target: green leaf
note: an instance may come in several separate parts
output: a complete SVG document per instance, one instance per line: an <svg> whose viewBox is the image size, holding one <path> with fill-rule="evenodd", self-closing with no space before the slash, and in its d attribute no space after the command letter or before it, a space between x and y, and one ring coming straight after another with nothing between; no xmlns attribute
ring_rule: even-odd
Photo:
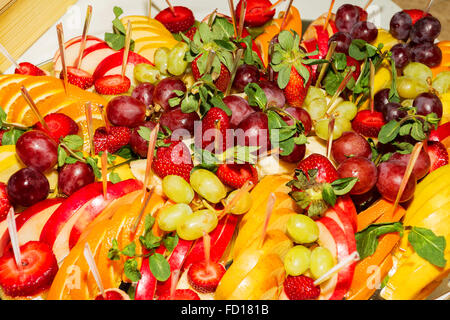
<svg viewBox="0 0 450 320"><path fill-rule="evenodd" d="M117 6L116 5L113 9L113 14L114 12L115 18L121 17L119 16L123 14L123 12L122 8L121 8Z"/></svg>
<svg viewBox="0 0 450 320"><path fill-rule="evenodd" d="M357 246L357 250L359 254L361 260L367 257L372 255L375 251L378 245L378 238L382 235L389 233L398 232L403 232L403 225L399 222L395 222L393 223L386 223L372 224L360 232L356 233L355 237Z"/></svg>
<svg viewBox="0 0 450 320"><path fill-rule="evenodd" d="M64 149L64 148L59 145L57 150L58 162L58 166L61 167L65 164L67 156L67 152Z"/></svg>
<svg viewBox="0 0 450 320"><path fill-rule="evenodd" d="M97 162L94 158L90 157L88 157L87 156L86 161L92 168L94 172L94 174L97 178L101 178L102 177L100 169L98 167Z"/></svg>
<svg viewBox="0 0 450 320"><path fill-rule="evenodd" d="M132 242L126 246L121 252L122 254L127 256L130 257L134 257L136 254L136 244L133 242Z"/></svg>
<svg viewBox="0 0 450 320"><path fill-rule="evenodd" d="M169 278L171 273L170 266L168 262L163 255L162 255L158 253L155 253L149 257L149 264L150 270L155 278L159 281L165 281Z"/></svg>
<svg viewBox="0 0 450 320"><path fill-rule="evenodd" d="M115 50L119 50L125 47L125 36L121 34L111 33L105 33L105 35L104 39L105 41L109 46L110 47Z"/></svg>
<svg viewBox="0 0 450 320"><path fill-rule="evenodd" d="M284 30L285 31L281 31L278 36L278 40L281 47L286 51L291 51L293 48L294 43L294 39L292 33L288 31Z"/></svg>
<svg viewBox="0 0 450 320"><path fill-rule="evenodd" d="M171 235L166 236L163 240L163 244L167 251L172 252L177 245L179 240L179 238L177 234L173 235L175 236L169 236Z"/></svg>
<svg viewBox="0 0 450 320"><path fill-rule="evenodd" d="M358 39L354 39L351 44L349 48L349 55L353 58L360 61L365 59L368 56L367 51L366 43L364 40Z"/></svg>
<svg viewBox="0 0 450 320"><path fill-rule="evenodd" d="M392 141L396 138L399 133L400 129L400 123L394 120L391 120L391 121L384 125L381 129L378 136L379 142L386 144Z"/></svg>
<svg viewBox="0 0 450 320"><path fill-rule="evenodd" d="M335 53L333 56L333 62L335 66L338 71L342 71L346 69L347 65L347 58L345 54L346 53Z"/></svg>
<svg viewBox="0 0 450 320"><path fill-rule="evenodd" d="M116 239L113 239L112 242L112 246L108 251L108 252L107 256L109 260L115 261L120 260L120 251L118 247L118 243Z"/></svg>
<svg viewBox="0 0 450 320"><path fill-rule="evenodd" d="M226 19L222 17L217 17L217 15L212 26L212 29L214 34L217 39L228 39L234 35L234 28L232 23L231 23Z"/></svg>
<svg viewBox="0 0 450 320"><path fill-rule="evenodd" d="M2 139L2 145L15 145L22 134L26 132L15 128L13 128L5 132L4 133Z"/></svg>
<svg viewBox="0 0 450 320"><path fill-rule="evenodd" d="M264 91L261 88L258 84L254 83L249 83L244 89L244 91L248 97L248 103L252 106L256 106L260 108L261 110L265 110L267 103L267 98Z"/></svg>
<svg viewBox="0 0 450 320"><path fill-rule="evenodd" d="M109 175L109 180L114 184L115 184L122 181L122 180L119 175L119 174L115 172L111 172Z"/></svg>
<svg viewBox="0 0 450 320"><path fill-rule="evenodd" d="M211 32L210 28L207 23L202 22L199 26L198 29L199 34L201 39L204 43L209 43L213 41L214 40Z"/></svg>
<svg viewBox="0 0 450 320"><path fill-rule="evenodd" d="M160 245L161 241L161 237L155 236L152 231L148 232L143 236L142 235L139 239L142 245L147 249L151 249L158 248Z"/></svg>
<svg viewBox="0 0 450 320"><path fill-rule="evenodd" d="M197 111L199 106L199 102L195 96L193 95L187 95L187 97L181 101L181 109L183 113L189 113Z"/></svg>
<svg viewBox="0 0 450 320"><path fill-rule="evenodd" d="M148 234L146 233L151 232L152 227L153 227L156 220L151 214L147 214L144 221L144 234Z"/></svg>
<svg viewBox="0 0 450 320"><path fill-rule="evenodd" d="M408 235L408 240L412 246L419 256L433 264L439 267L445 267L446 263L445 254L444 254L446 246L446 240L444 236L437 236L432 230L424 228L418 227L413 227Z"/></svg>
<svg viewBox="0 0 450 320"><path fill-rule="evenodd" d="M83 144L83 140L80 136L76 135L69 135L63 138L63 142L69 149L74 150L78 150L82 148Z"/></svg>
<svg viewBox="0 0 450 320"><path fill-rule="evenodd" d="M327 184L326 183L323 187L322 192L322 198L332 207L334 207L337 198L335 193L331 185Z"/></svg>
<svg viewBox="0 0 450 320"><path fill-rule="evenodd" d="M410 134L412 128L412 124L410 123L406 123L400 127L399 133L401 136L405 136Z"/></svg>
<svg viewBox="0 0 450 320"><path fill-rule="evenodd" d="M147 141L151 140L150 139L151 132L150 128L144 126L140 126L138 130L138 133L141 138Z"/></svg>
<svg viewBox="0 0 450 320"><path fill-rule="evenodd" d="M331 187L332 187L335 194L338 195L344 195L351 191L354 186L358 181L358 178L354 177L349 177L345 178L341 178L336 180L331 183Z"/></svg>
<svg viewBox="0 0 450 320"><path fill-rule="evenodd" d="M427 137L425 133L424 132L422 123L418 120L412 124L411 133L411 137L418 141L422 141L426 139Z"/></svg>
<svg viewBox="0 0 450 320"><path fill-rule="evenodd" d="M136 282L140 280L142 276L141 275L140 271L138 269L138 265L137 261L133 258L134 259L129 259L125 262L124 267L124 272L127 277L133 282Z"/></svg>
<svg viewBox="0 0 450 320"><path fill-rule="evenodd" d="M117 152L115 154L125 159L131 159L133 158L133 154L130 146L128 145L127 145L123 147Z"/></svg>
<svg viewBox="0 0 450 320"><path fill-rule="evenodd" d="M412 151L414 147L413 145L407 142L403 142L399 143L398 142L394 142L391 144L397 148L397 152L401 154L410 154Z"/></svg>
<svg viewBox="0 0 450 320"><path fill-rule="evenodd" d="M392 80L388 98L389 102L393 102L398 103L400 102L400 97L398 93L397 86L397 70L396 68L394 59L391 58L390 60L391 64Z"/></svg>
<svg viewBox="0 0 450 320"><path fill-rule="evenodd" d="M280 69L278 74L277 83L280 89L284 89L288 84L290 80L291 70L291 66L289 65L285 65Z"/></svg>
<svg viewBox="0 0 450 320"><path fill-rule="evenodd" d="M4 122L6 121L7 117L7 115L4 110L0 107L0 128L2 127Z"/></svg>

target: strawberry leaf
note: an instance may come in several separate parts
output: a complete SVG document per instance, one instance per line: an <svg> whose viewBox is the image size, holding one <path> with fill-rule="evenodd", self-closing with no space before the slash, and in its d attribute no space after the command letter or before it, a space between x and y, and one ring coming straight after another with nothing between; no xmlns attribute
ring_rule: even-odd
<svg viewBox="0 0 450 320"><path fill-rule="evenodd" d="M322 198L332 207L334 207L335 204L337 199L336 193L334 191L331 185L327 184L326 183L323 187L322 192Z"/></svg>
<svg viewBox="0 0 450 320"><path fill-rule="evenodd" d="M280 89L285 89L288 84L290 80L291 70L291 66L289 65L282 65L281 69L280 69L278 74L277 83Z"/></svg>
<svg viewBox="0 0 450 320"><path fill-rule="evenodd" d="M346 178L341 178L336 180L331 183L331 186L333 190L336 195L344 195L351 191L354 186L358 180L358 178L354 177L348 177Z"/></svg>
<svg viewBox="0 0 450 320"><path fill-rule="evenodd" d="M249 105L258 107L262 110L265 110L267 103L267 98L264 91L261 88L258 84L254 83L250 83L244 88L244 92L245 92L248 98L248 101Z"/></svg>

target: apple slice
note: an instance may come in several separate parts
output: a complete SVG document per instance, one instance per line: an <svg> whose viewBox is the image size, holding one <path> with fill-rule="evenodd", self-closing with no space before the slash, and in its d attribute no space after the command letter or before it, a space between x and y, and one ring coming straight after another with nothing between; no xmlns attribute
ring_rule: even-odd
<svg viewBox="0 0 450 320"><path fill-rule="evenodd" d="M447 122L437 127L439 128L435 129L437 130L431 130L429 137L429 140L434 141L441 141L445 139L450 136L450 122Z"/></svg>
<svg viewBox="0 0 450 320"><path fill-rule="evenodd" d="M153 275L150 269L149 265L148 256L142 260L142 264L140 270L141 274L141 278L138 282L136 286L135 295L135 300L154 300L155 296L156 289L157 283L157 279ZM164 254L165 250L164 246L160 246L155 252L160 254Z"/></svg>
<svg viewBox="0 0 450 320"><path fill-rule="evenodd" d="M101 62L97 67L93 74L95 80L96 79L100 78L106 75L116 74L120 74L120 72L123 60L124 51L123 49L118 52L109 56ZM142 56L132 51L129 52L127 71L127 76L131 74L132 75L134 74L132 72L135 65L142 63L152 64L151 62ZM130 80L135 77L131 76Z"/></svg>
<svg viewBox="0 0 450 320"><path fill-rule="evenodd" d="M100 42L89 47L85 49L81 66L81 69L90 73L93 74L99 63L105 59L109 56L117 52L111 48L109 46L106 42Z"/></svg>
<svg viewBox="0 0 450 320"><path fill-rule="evenodd" d="M357 226L358 216L355 205L354 204L350 196L346 195L343 196L339 197L336 203L335 208L335 209L340 207L341 211L337 213L341 213L345 214L350 220L353 228L353 233L357 233Z"/></svg>

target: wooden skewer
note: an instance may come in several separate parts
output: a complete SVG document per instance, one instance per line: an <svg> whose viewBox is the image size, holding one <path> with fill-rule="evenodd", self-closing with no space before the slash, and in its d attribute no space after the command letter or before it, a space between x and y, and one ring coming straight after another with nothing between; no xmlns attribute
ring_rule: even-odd
<svg viewBox="0 0 450 320"><path fill-rule="evenodd" d="M294 0L290 0L284 15L280 28L280 32L284 30L285 25L287 21L287 16L288 18L289 14L293 1Z"/></svg>
<svg viewBox="0 0 450 320"><path fill-rule="evenodd" d="M333 8L335 3L335 0L332 0L330 4L329 10L327 15L325 23L323 27L323 30L326 30L328 26L332 13Z"/></svg>
<svg viewBox="0 0 450 320"><path fill-rule="evenodd" d="M0 44L0 51L5 57L8 60L18 69L20 69L20 67L19 65L15 60L9 53L4 46Z"/></svg>
<svg viewBox="0 0 450 320"><path fill-rule="evenodd" d="M148 17L150 21L151 18L152 2L152 1L153 0L149 0L148 3Z"/></svg>
<svg viewBox="0 0 450 320"><path fill-rule="evenodd" d="M264 244L265 238L267 231L267 229L269 222L273 209L276 199L276 197L274 193L271 193L269 196L267 203L266 210L265 220L263 228L261 235L260 243L259 248L262 248L263 244Z"/></svg>
<svg viewBox="0 0 450 320"><path fill-rule="evenodd" d="M205 259L207 272L208 274L210 264L211 260L210 262L211 241L211 238L208 233L204 232L203 233L203 239L204 249Z"/></svg>
<svg viewBox="0 0 450 320"><path fill-rule="evenodd" d="M331 115L328 126L328 132L329 138L328 136L327 151L327 157L331 162L331 152L333 140L334 130L335 123L335 119L334 115Z"/></svg>
<svg viewBox="0 0 450 320"><path fill-rule="evenodd" d="M277 1L268 8L266 9L264 13L268 12L274 9L283 2L286 0L279 0Z"/></svg>
<svg viewBox="0 0 450 320"><path fill-rule="evenodd" d="M424 15L428 13L432 5L433 1L434 0L428 0L428 3L424 11Z"/></svg>
<svg viewBox="0 0 450 320"><path fill-rule="evenodd" d="M38 119L38 120L45 129L45 130L49 131L48 125L47 124L44 118L40 112L28 91L24 86L21 86L21 93L22 95L33 112Z"/></svg>
<svg viewBox="0 0 450 320"><path fill-rule="evenodd" d="M364 7L363 10L366 11L373 1L374 0L368 0L368 1Z"/></svg>
<svg viewBox="0 0 450 320"><path fill-rule="evenodd" d="M316 286L322 283L327 280L335 273L349 264L359 260L359 255L357 251L355 251L337 264L327 272L316 280L314 281L314 285Z"/></svg>
<svg viewBox="0 0 450 320"><path fill-rule="evenodd" d="M374 106L375 84L375 68L373 63L372 60L368 60L370 61L370 79L369 77L370 83L370 108L372 114L374 111Z"/></svg>
<svg viewBox="0 0 450 320"><path fill-rule="evenodd" d="M230 80L227 87L225 94L225 96L229 95L229 94L231 90L232 84L234 80L239 64L240 61L243 55L244 51L243 49L239 49L236 51L236 55L234 61L233 68L231 71L231 75Z"/></svg>
<svg viewBox="0 0 450 320"><path fill-rule="evenodd" d="M147 188L150 182L151 173L151 169L154 156L154 152L156 144L158 132L159 132L160 125L158 122L157 124L150 134L149 143L147 153L147 158L145 175L144 180L144 188Z"/></svg>
<svg viewBox="0 0 450 320"><path fill-rule="evenodd" d="M105 290L102 282L101 277L96 264L91 250L88 243L86 241L83 253L86 260L96 282L100 292L102 296L104 296Z"/></svg>
<svg viewBox="0 0 450 320"><path fill-rule="evenodd" d="M244 194L252 189L254 185L250 180L247 180L244 184L229 203L227 203L222 211L219 215L219 220L232 209Z"/></svg>
<svg viewBox="0 0 450 320"><path fill-rule="evenodd" d="M93 131L93 125L92 110L92 106L90 101L85 104L85 114L86 118L87 126L89 141L90 150L90 154L92 157L95 153L93 139L94 132Z"/></svg>
<svg viewBox="0 0 450 320"><path fill-rule="evenodd" d="M105 113L106 113L105 108L103 105L99 105L100 111L101 111L101 115L103 122L104 122L107 133L111 132L110 131L110 126L109 122Z"/></svg>
<svg viewBox="0 0 450 320"><path fill-rule="evenodd" d="M350 80L352 76L354 71L352 69L346 76L343 80L336 92L330 100L328 105L328 109L326 113L329 116L336 106L334 104L336 100L345 88L347 84Z"/></svg>
<svg viewBox="0 0 450 320"><path fill-rule="evenodd" d="M212 67L216 53L214 50L209 50L206 64L205 73L206 74L210 74L211 72Z"/></svg>
<svg viewBox="0 0 450 320"><path fill-rule="evenodd" d="M247 0L245 0L242 2L239 20L238 32L238 36L239 40L241 38L244 26L244 22L246 13L247 5Z"/></svg>
<svg viewBox="0 0 450 320"><path fill-rule="evenodd" d="M134 224L131 229L131 230L133 234L136 230L140 222L151 197L153 193L153 187L152 189L146 188L144 191L144 200L142 205L138 216L136 219Z"/></svg>
<svg viewBox="0 0 450 320"><path fill-rule="evenodd" d="M131 34L132 28L131 21L128 21L127 27L127 31L125 41L125 46L123 58L121 74L122 78L126 75L125 74L128 62L128 58L130 49L131 39Z"/></svg>
<svg viewBox="0 0 450 320"><path fill-rule="evenodd" d="M15 219L14 214L14 209L15 208L11 207L8 213L7 218L8 231L10 236L10 239L16 264L17 267L20 272L22 269L22 262L20 249L19 244Z"/></svg>
<svg viewBox="0 0 450 320"><path fill-rule="evenodd" d="M237 31L236 15L234 7L234 3L233 0L228 0L229 7L233 25L234 29L236 39L238 34Z"/></svg>
<svg viewBox="0 0 450 320"><path fill-rule="evenodd" d="M315 86L319 88L320 88L321 84L321 82L329 65L329 63L327 62L321 66L319 76L316 82ZM330 61L335 51L337 44L337 42L333 40L328 49L328 50L327 54L325 58L326 60Z"/></svg>
<svg viewBox="0 0 450 320"><path fill-rule="evenodd" d="M170 9L174 16L176 16L176 15L175 11L173 7L169 1L170 0L166 0L166 2L168 5Z"/></svg>
<svg viewBox="0 0 450 320"><path fill-rule="evenodd" d="M92 6L88 5L82 35L80 47L80 49L76 65L76 69L80 69L82 61L83 55L86 45L86 43L87 35L91 20L92 16Z"/></svg>
<svg viewBox="0 0 450 320"><path fill-rule="evenodd" d="M101 162L102 168L101 166L102 179L103 195L104 199L107 199L107 173L108 169L107 156L107 152L108 151L104 150L101 157Z"/></svg>
<svg viewBox="0 0 450 320"><path fill-rule="evenodd" d="M67 69L65 51L64 39L64 35L62 23L57 24L57 30L58 40L60 52L61 61L63 74L63 80L65 92L67 95L68 91L68 82Z"/></svg>

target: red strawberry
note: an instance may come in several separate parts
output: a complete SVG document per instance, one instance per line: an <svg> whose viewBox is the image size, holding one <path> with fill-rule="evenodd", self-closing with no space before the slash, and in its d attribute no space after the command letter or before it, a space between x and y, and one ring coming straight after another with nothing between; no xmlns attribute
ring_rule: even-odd
<svg viewBox="0 0 450 320"><path fill-rule="evenodd" d="M382 126L386 124L382 113L377 111L371 112L371 110L363 110L358 112L356 116L352 122L352 126L353 130L362 135L368 137L377 137L382 127Z"/></svg>
<svg viewBox="0 0 450 320"><path fill-rule="evenodd" d="M227 133L227 129L230 129L230 119L226 112L219 108L215 107L210 109L202 119L202 148L212 152L215 148L215 143L211 146L212 143L215 142L216 137L218 138L218 154L226 150L228 141Z"/></svg>
<svg viewBox="0 0 450 320"><path fill-rule="evenodd" d="M217 89L223 92L225 92L231 79L231 75L229 71L226 66L222 63L221 64L221 68L220 73L218 77L214 82L215 85ZM196 80L200 79L203 75L204 74L201 74L197 64L197 60L199 59L201 55L198 56L198 57L194 59L191 66L194 78Z"/></svg>
<svg viewBox="0 0 450 320"><path fill-rule="evenodd" d="M320 287L314 285L314 281L312 278L302 275L298 276L288 276L284 282L284 290L287 297L291 300L314 300L318 298L320 294Z"/></svg>
<svg viewBox="0 0 450 320"><path fill-rule="evenodd" d="M113 288L109 289L107 289L104 291L104 295L98 294L95 300L130 300L130 298L127 293L119 289Z"/></svg>
<svg viewBox="0 0 450 320"><path fill-rule="evenodd" d="M11 204L8 198L7 193L6 187L5 183L1 182L0 183L0 221L1 221L5 220L9 211L11 207Z"/></svg>
<svg viewBox="0 0 450 320"><path fill-rule="evenodd" d="M258 27L262 26L270 20L272 19L275 14L275 9L269 10L272 4L269 0L247 0L247 6L244 19L245 26L252 27ZM236 8L236 15L237 21L239 21L243 0L240 0Z"/></svg>
<svg viewBox="0 0 450 320"><path fill-rule="evenodd" d="M314 153L309 156L298 163L297 168L303 171L306 176L308 176L308 171L316 169L318 170L316 180L319 183L330 183L337 179L338 179L338 175L337 171L333 165L329 160L329 159L322 155Z"/></svg>
<svg viewBox="0 0 450 320"><path fill-rule="evenodd" d="M158 298L158 300L200 300L200 298L197 293L190 289L177 289L172 297L170 294L163 295Z"/></svg>
<svg viewBox="0 0 450 320"><path fill-rule="evenodd" d="M8 130L0 129L0 147L2 144L3 134Z"/></svg>
<svg viewBox="0 0 450 320"><path fill-rule="evenodd" d="M74 135L78 133L79 129L78 125L73 119L66 115L62 113L52 113L45 116L44 119L50 131L48 131L44 128L40 122L35 124L35 129L43 131L50 135L55 141L59 142L61 137L62 138L68 135Z"/></svg>
<svg viewBox="0 0 450 320"><path fill-rule="evenodd" d="M107 75L109 76L104 76L100 78L96 79L94 84L96 89L97 93L104 95L116 95L127 92L130 88L131 82L129 78L125 76L123 77L120 75Z"/></svg>
<svg viewBox="0 0 450 320"><path fill-rule="evenodd" d="M161 178L163 178L168 175L177 175L184 178L189 183L190 173L193 168L192 158L188 148L182 141L170 141L170 139L163 140L169 146L164 146L158 147L155 159L153 159L152 166L153 171Z"/></svg>
<svg viewBox="0 0 450 320"><path fill-rule="evenodd" d="M95 153L97 154L101 151L107 150L110 154L116 152L121 148L129 143L131 135L131 130L127 127L123 127L115 126L109 128L109 133L105 127L97 128L94 134L93 140Z"/></svg>
<svg viewBox="0 0 450 320"><path fill-rule="evenodd" d="M449 162L449 156L448 152L445 147L441 142L435 141L429 141L428 144L427 151L430 158L431 163L430 168L430 172L431 172L437 169L442 166L447 165Z"/></svg>
<svg viewBox="0 0 450 320"><path fill-rule="evenodd" d="M311 83L311 71L312 71L310 66L305 66L308 71L310 75L308 82L305 85L303 77L296 71L295 67L292 67L289 81L287 85L283 90L286 100L289 105L293 107L301 107L305 99L309 88Z"/></svg>
<svg viewBox="0 0 450 320"><path fill-rule="evenodd" d="M195 27L191 27L190 29L185 32L186 37L190 39L192 42L193 40L193 38L197 30L197 28Z"/></svg>
<svg viewBox="0 0 450 320"><path fill-rule="evenodd" d="M67 71L68 81L71 84L79 87L84 90L88 89L89 88L94 84L94 80L93 76L89 73L83 70L73 67L67 67ZM62 70L60 74L60 79L64 79L64 73Z"/></svg>
<svg viewBox="0 0 450 320"><path fill-rule="evenodd" d="M411 9L407 10L402 10L405 12L410 16L412 20L412 24L414 25L418 20L426 16L432 16L428 13L425 13L424 11L417 9Z"/></svg>
<svg viewBox="0 0 450 320"><path fill-rule="evenodd" d="M189 269L187 274L189 283L194 289L200 292L205 293L209 293L215 291L226 270L225 270L224 266L216 262L211 262L207 265L206 261L201 261L192 264Z"/></svg>
<svg viewBox="0 0 450 320"><path fill-rule="evenodd" d="M32 64L28 62L22 62L24 63L19 63L19 67L21 68L16 68L15 70L15 74L29 75L34 76L45 76L46 74L44 71Z"/></svg>
<svg viewBox="0 0 450 320"><path fill-rule="evenodd" d="M255 186L258 181L258 176L256 168L250 164L221 164L218 168L216 173L220 180L231 187L237 189L242 187L246 181L250 180Z"/></svg>
<svg viewBox="0 0 450 320"><path fill-rule="evenodd" d="M174 33L183 32L187 30L194 24L195 20L193 13L189 8L182 6L175 6L171 8L170 7L163 10L156 15L155 19L162 23L170 32Z"/></svg>
<svg viewBox="0 0 450 320"><path fill-rule="evenodd" d="M58 270L57 261L50 247L45 243L37 241L29 241L20 247L22 266L22 271L17 268L12 250L5 253L0 259L0 287L4 294L13 297L23 297L36 295L49 288Z"/></svg>

